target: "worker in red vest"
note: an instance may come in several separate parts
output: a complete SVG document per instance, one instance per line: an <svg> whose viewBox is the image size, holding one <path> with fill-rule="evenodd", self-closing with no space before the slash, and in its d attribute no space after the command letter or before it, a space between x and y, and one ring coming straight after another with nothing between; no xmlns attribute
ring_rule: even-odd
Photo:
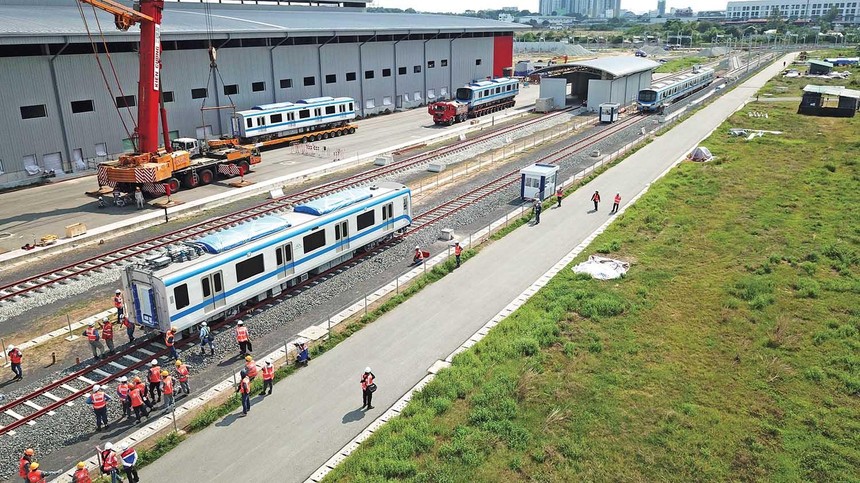
<svg viewBox="0 0 860 483"><path fill-rule="evenodd" d="M94 360L95 359L99 359L100 353L104 352L103 346L101 345L100 336L94 321L90 321L87 328L82 335L86 337L90 345Z"/></svg>
<svg viewBox="0 0 860 483"><path fill-rule="evenodd" d="M106 442L103 452L101 450L101 469L103 474L110 475L112 483L119 483L121 479L119 472L120 465L117 453L113 449L112 443Z"/></svg>
<svg viewBox="0 0 860 483"><path fill-rule="evenodd" d="M123 320L124 316L124 304L122 294L120 289L117 289L113 299L114 305L117 310L117 321Z"/></svg>
<svg viewBox="0 0 860 483"><path fill-rule="evenodd" d="M461 260L462 248L459 242L455 242L454 251L455 256L456 266L455 268L459 268L461 264Z"/></svg>
<svg viewBox="0 0 860 483"><path fill-rule="evenodd" d="M177 331L176 327L170 327L172 328L165 333L165 344L170 352L170 359L174 360L180 358L175 348L175 335Z"/></svg>
<svg viewBox="0 0 860 483"><path fill-rule="evenodd" d="M556 193L557 203L557 207L560 208L561 206L562 200L564 196L564 192L562 187L560 185L557 189Z"/></svg>
<svg viewBox="0 0 860 483"><path fill-rule="evenodd" d="M614 214L618 212L619 207L621 200L621 198L620 193L617 193L614 198L614 201L612 209L610 214Z"/></svg>
<svg viewBox="0 0 860 483"><path fill-rule="evenodd" d="M188 383L189 379L189 372L188 368L180 359L175 362L176 371L178 375L178 382L180 383L180 387L181 391L185 394L190 394L190 388Z"/></svg>
<svg viewBox="0 0 860 483"><path fill-rule="evenodd" d="M369 410L375 408L371 405L373 392L376 390L375 380L375 376L372 372L370 367L367 367L362 375L360 380L363 397L363 405L361 409L367 408Z"/></svg>
<svg viewBox="0 0 860 483"><path fill-rule="evenodd" d="M245 356L245 365L244 370L248 376L249 380L253 381L256 376L258 371L256 364L251 355Z"/></svg>
<svg viewBox="0 0 860 483"><path fill-rule="evenodd" d="M591 200L594 204L594 211L596 212L598 209L598 205L601 200L600 196L599 191L595 191L591 198Z"/></svg>
<svg viewBox="0 0 860 483"><path fill-rule="evenodd" d="M272 363L271 359L266 359L264 367L261 370L263 382L263 387L262 394L265 395L268 387L268 395L271 395L272 393L274 374L275 369Z"/></svg>
<svg viewBox="0 0 860 483"><path fill-rule="evenodd" d="M141 416L149 417L148 411L145 405L145 386L138 377L134 377L133 384L129 392L129 399L131 407L135 414L136 420L136 424L140 423Z"/></svg>
<svg viewBox="0 0 860 483"><path fill-rule="evenodd" d="M125 375L119 378L120 383L117 385L116 393L122 405L123 412L123 416L127 418L131 418L131 403L129 397L129 393L131 388L128 383L128 379Z"/></svg>
<svg viewBox="0 0 860 483"><path fill-rule="evenodd" d="M22 456L19 461L19 477L25 481L25 482L29 481L28 477L30 465L33 461L34 463L35 453L32 448L26 448Z"/></svg>
<svg viewBox="0 0 860 483"><path fill-rule="evenodd" d="M414 250L413 261L414 264L421 264L424 260L424 256L423 252L420 248L417 244Z"/></svg>
<svg viewBox="0 0 860 483"><path fill-rule="evenodd" d="M237 392L241 394L242 404L242 411L243 415L247 415L250 410L250 397L251 383L245 370L244 369L240 372L241 380L237 388Z"/></svg>
<svg viewBox="0 0 860 483"><path fill-rule="evenodd" d="M61 473L60 471L44 471L39 469L39 463L34 462L29 465L29 471L27 477L27 481L31 483L45 483L47 477Z"/></svg>
<svg viewBox="0 0 860 483"><path fill-rule="evenodd" d="M109 318L105 317L102 322L102 333L101 335L108 349L107 354L114 354L113 329L113 324Z"/></svg>
<svg viewBox="0 0 860 483"><path fill-rule="evenodd" d="M87 397L86 403L91 405L95 414L97 427L97 431L101 431L103 423L105 429L109 428L108 422L107 403L112 398L104 392L99 384L93 386L91 395Z"/></svg>
<svg viewBox="0 0 860 483"><path fill-rule="evenodd" d="M23 355L21 350L15 346L10 344L8 348L8 354L11 365L11 369L15 375L12 381L17 381L23 379L22 366L21 368L22 359Z"/></svg>
<svg viewBox="0 0 860 483"><path fill-rule="evenodd" d="M161 385L162 378L161 373L161 369L156 359L151 360L151 366L148 371L149 393L149 399L154 400L153 404L161 401L162 396ZM157 392L158 398L154 399Z"/></svg>
<svg viewBox="0 0 860 483"><path fill-rule="evenodd" d="M245 356L247 353L252 352L252 347L248 330L244 325L243 321L239 320L237 323L236 334L236 339L240 349L241 356Z"/></svg>
<svg viewBox="0 0 860 483"><path fill-rule="evenodd" d="M162 370L161 373L162 380L161 381L161 388L163 392L164 396L164 404L162 408L164 412L166 412L173 407L175 399L174 398L174 381L172 377L167 370Z"/></svg>
<svg viewBox="0 0 860 483"><path fill-rule="evenodd" d="M133 343L135 339L134 335L135 327L133 323L131 323L128 317L123 317L122 321L122 325L126 328L127 336L129 340L129 343Z"/></svg>
<svg viewBox="0 0 860 483"><path fill-rule="evenodd" d="M73 474L72 481L74 483L92 483L89 471L86 467L86 463L82 461L77 464L75 473Z"/></svg>

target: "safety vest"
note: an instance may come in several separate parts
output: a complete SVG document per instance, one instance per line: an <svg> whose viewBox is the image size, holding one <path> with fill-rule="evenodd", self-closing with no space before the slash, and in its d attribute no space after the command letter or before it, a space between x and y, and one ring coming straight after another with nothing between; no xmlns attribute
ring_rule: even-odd
<svg viewBox="0 0 860 483"><path fill-rule="evenodd" d="M97 330L93 327L88 327L85 332L89 342L94 342L98 340Z"/></svg>
<svg viewBox="0 0 860 483"><path fill-rule="evenodd" d="M421 250L420 249L416 249L415 252L415 258L423 258L423 254Z"/></svg>
<svg viewBox="0 0 860 483"><path fill-rule="evenodd" d="M175 337L172 332L168 331L165 335L165 344L167 347L171 347L174 345Z"/></svg>
<svg viewBox="0 0 860 483"><path fill-rule="evenodd" d="M127 398L129 391L129 385L124 383L122 383L117 386L117 394L119 395L121 399L125 400Z"/></svg>
<svg viewBox="0 0 860 483"><path fill-rule="evenodd" d="M136 465L137 459L137 455L135 450L133 447L129 447L121 453L120 457L123 461L123 465L127 467L132 467Z"/></svg>
<svg viewBox="0 0 860 483"><path fill-rule="evenodd" d="M456 245L454 249L455 255L461 255L462 251L462 247L460 245Z"/></svg>
<svg viewBox="0 0 860 483"><path fill-rule="evenodd" d="M117 454L111 450L102 451L102 469L106 472L110 472L110 471L118 468L118 463Z"/></svg>
<svg viewBox="0 0 860 483"><path fill-rule="evenodd" d="M252 379L257 376L257 367L254 361L250 361L246 362L245 366L247 374L248 377Z"/></svg>
<svg viewBox="0 0 860 483"><path fill-rule="evenodd" d="M598 193L594 193L591 198L592 201L600 201L600 196Z"/></svg>
<svg viewBox="0 0 860 483"><path fill-rule="evenodd" d="M272 380L274 376L274 367L272 366L264 366L262 369L262 376L263 380Z"/></svg>
<svg viewBox="0 0 860 483"><path fill-rule="evenodd" d="M129 392L129 396L131 401L131 407L137 407L141 406L144 404L142 395L142 391L137 387L135 387Z"/></svg>
<svg viewBox="0 0 860 483"><path fill-rule="evenodd" d="M245 377L244 377L240 383L240 391L242 394L246 394L250 393L250 382L247 376Z"/></svg>
<svg viewBox="0 0 860 483"><path fill-rule="evenodd" d="M20 364L22 360L22 352L18 349L16 348L9 352L11 363L16 364Z"/></svg>
<svg viewBox="0 0 860 483"><path fill-rule="evenodd" d="M560 188L559 188L556 193L556 196L560 198L563 197L563 190Z"/></svg>
<svg viewBox="0 0 860 483"><path fill-rule="evenodd" d="M19 463L19 476L22 478L27 478L29 471L29 466L32 462L30 458L26 455L25 455L20 458Z"/></svg>
<svg viewBox="0 0 860 483"><path fill-rule="evenodd" d="M29 472L27 477L30 483L43 483L46 481L43 472L40 470L34 470Z"/></svg>
<svg viewBox="0 0 860 483"><path fill-rule="evenodd" d="M121 295L115 295L114 298L114 304L116 309L122 308L123 304L123 300Z"/></svg>
<svg viewBox="0 0 860 483"><path fill-rule="evenodd" d="M181 382L187 382L188 380L189 371L186 365L185 366L184 364L177 367L176 370L179 375L178 380Z"/></svg>
<svg viewBox="0 0 860 483"><path fill-rule="evenodd" d="M106 406L106 402L105 392L99 391L92 394L91 397L93 409L101 409Z"/></svg>
<svg viewBox="0 0 860 483"><path fill-rule="evenodd" d="M113 324L109 322L104 325L103 324L102 331L103 329L102 337L105 339L112 339L113 337Z"/></svg>
<svg viewBox="0 0 860 483"><path fill-rule="evenodd" d="M620 203L621 199L620 194L619 194L615 196L614 201L616 203Z"/></svg>
<svg viewBox="0 0 860 483"><path fill-rule="evenodd" d="M362 378L361 385L363 390L367 389L369 385L373 384L373 379L374 379L372 374L364 374Z"/></svg>
<svg viewBox="0 0 860 483"><path fill-rule="evenodd" d="M86 468L82 468L77 470L74 474L73 481L76 483L91 483L91 480L89 472Z"/></svg>
<svg viewBox="0 0 860 483"><path fill-rule="evenodd" d="M173 394L173 382L172 378L168 375L169 376L165 376L162 382L163 386L163 391L165 395L169 395Z"/></svg>
<svg viewBox="0 0 860 483"><path fill-rule="evenodd" d="M238 342L243 342L248 341L249 337L248 331L246 327L238 327L236 330L236 337Z"/></svg>
<svg viewBox="0 0 860 483"><path fill-rule="evenodd" d="M149 382L154 383L161 382L161 370L160 366L154 366L149 369L149 373L148 378Z"/></svg>

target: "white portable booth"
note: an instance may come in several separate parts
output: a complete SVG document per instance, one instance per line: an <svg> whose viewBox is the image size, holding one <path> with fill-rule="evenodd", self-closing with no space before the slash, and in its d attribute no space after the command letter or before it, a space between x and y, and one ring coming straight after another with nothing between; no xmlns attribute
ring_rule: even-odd
<svg viewBox="0 0 860 483"><path fill-rule="evenodd" d="M521 198L525 200L537 198L543 200L554 195L556 187L558 183L557 179L559 166L555 165L543 164L537 163L520 170L521 178Z"/></svg>

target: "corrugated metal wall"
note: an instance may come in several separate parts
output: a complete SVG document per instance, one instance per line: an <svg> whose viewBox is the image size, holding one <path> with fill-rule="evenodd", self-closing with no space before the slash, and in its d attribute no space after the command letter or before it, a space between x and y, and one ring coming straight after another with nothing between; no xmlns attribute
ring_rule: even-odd
<svg viewBox="0 0 860 483"><path fill-rule="evenodd" d="M216 90L209 78L209 59L205 50L163 51L163 91L172 93L174 101L165 103L171 132L182 137L197 137L201 126L209 126L212 134L230 134L230 110L200 112L204 98L192 98L192 90L209 86L205 106L228 105L223 85L235 85L238 92L230 96L239 110L266 103L289 101L324 95L353 97L364 115L415 107L449 96L458 86L492 75L494 44L493 37L474 38L371 42L359 47L359 43L268 47L225 48L218 51L219 77ZM4 173L0 175L0 187L28 179L24 169L24 156L33 155L40 167L46 154L61 153L64 170L79 171L73 160L78 155L92 164L103 159L102 148L113 157L128 148L127 135L118 117L114 99L120 95L104 56L103 63L114 93L108 93L93 55L61 55L54 60L60 102L56 103L49 56L0 58L0 85L5 86L0 112L0 159ZM111 56L125 95L133 95L137 101L137 54L117 53ZM46 105L46 117L22 120L20 106ZM93 111L72 113L72 101L92 101ZM129 129L133 129L135 109L120 111ZM336 75L336 83L325 83L328 74ZM254 82L264 83L261 90L253 91ZM355 80L347 81L347 73L355 73ZM64 142L63 125L68 139L68 147ZM373 78L367 78L366 71L373 71Z"/></svg>

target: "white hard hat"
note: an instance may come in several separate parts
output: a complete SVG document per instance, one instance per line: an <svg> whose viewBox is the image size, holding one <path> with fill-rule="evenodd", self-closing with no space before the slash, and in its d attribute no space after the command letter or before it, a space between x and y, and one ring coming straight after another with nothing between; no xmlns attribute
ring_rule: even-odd
<svg viewBox="0 0 860 483"><path fill-rule="evenodd" d="M119 380L122 382L127 382L128 380L129 379L125 376L121 376Z"/></svg>
<svg viewBox="0 0 860 483"><path fill-rule="evenodd" d="M241 320L240 319L237 323L237 325L243 325L243 321Z"/></svg>
<svg viewBox="0 0 860 483"><path fill-rule="evenodd" d="M158 364L157 360L155 359L154 358L151 362L151 366L152 365L154 366Z"/></svg>
<svg viewBox="0 0 860 483"><path fill-rule="evenodd" d="M418 245L416 245L415 249L419 249L421 247Z"/></svg>
<svg viewBox="0 0 860 483"><path fill-rule="evenodd" d="M120 294L121 292L120 288L119 290L118 288L115 292L116 294Z"/></svg>
<svg viewBox="0 0 860 483"><path fill-rule="evenodd" d="M93 392L96 392L100 390L101 388L102 387L98 384L95 384L92 389Z"/></svg>
<svg viewBox="0 0 860 483"><path fill-rule="evenodd" d="M129 446L127 442L124 442L120 444L120 449L123 451L125 451Z"/></svg>
<svg viewBox="0 0 860 483"><path fill-rule="evenodd" d="M108 317L104 317L103 320L103 322L108 322L109 320L109 318Z"/></svg>
<svg viewBox="0 0 860 483"><path fill-rule="evenodd" d="M370 367L366 367L365 369L365 373L369 373L371 372L371 368Z"/></svg>
<svg viewBox="0 0 860 483"><path fill-rule="evenodd" d="M95 325L95 322L93 321L91 321L87 324L92 327L93 326Z"/></svg>
<svg viewBox="0 0 860 483"><path fill-rule="evenodd" d="M107 442L105 445L105 450L112 450L113 448L113 444L111 442Z"/></svg>
<svg viewBox="0 0 860 483"><path fill-rule="evenodd" d="M8 347L9 352L10 351L15 349L15 346L12 344L11 343Z"/></svg>
<svg viewBox="0 0 860 483"><path fill-rule="evenodd" d="M207 325L207 323L206 322L202 322L201 325L202 327L206 327Z"/></svg>
<svg viewBox="0 0 860 483"><path fill-rule="evenodd" d="M265 362L266 365L272 365L272 363L271 359L266 359Z"/></svg>

